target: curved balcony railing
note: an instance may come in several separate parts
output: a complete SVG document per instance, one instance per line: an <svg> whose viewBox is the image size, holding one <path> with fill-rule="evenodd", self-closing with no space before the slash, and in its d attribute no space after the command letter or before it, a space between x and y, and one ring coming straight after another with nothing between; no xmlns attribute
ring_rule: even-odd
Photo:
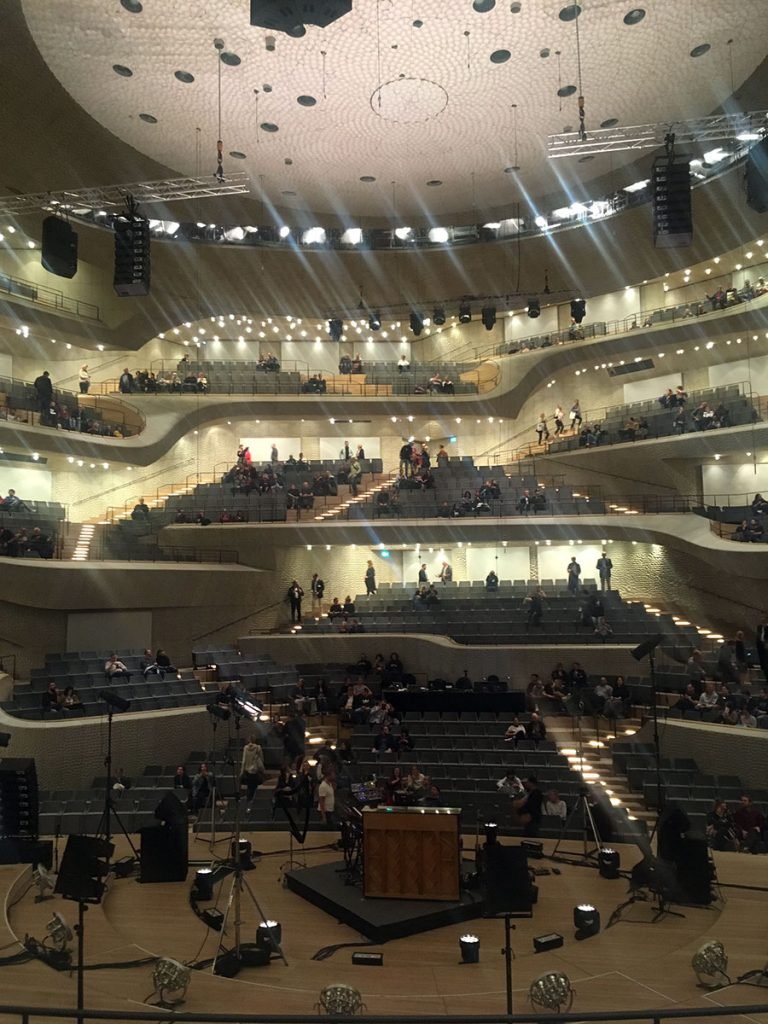
<svg viewBox="0 0 768 1024"><path fill-rule="evenodd" d="M40 398L33 384L20 379L0 377L0 420L16 425L41 426L94 437L125 437L140 433L145 428L145 418L139 409L128 403L94 393L85 394L54 388L51 403L47 411L43 411Z"/></svg>
<svg viewBox="0 0 768 1024"><path fill-rule="evenodd" d="M59 290L12 276L4 273L0 273L0 293L17 297L29 302L60 312L64 312L85 319L96 321L101 321L100 310L98 305L67 296Z"/></svg>

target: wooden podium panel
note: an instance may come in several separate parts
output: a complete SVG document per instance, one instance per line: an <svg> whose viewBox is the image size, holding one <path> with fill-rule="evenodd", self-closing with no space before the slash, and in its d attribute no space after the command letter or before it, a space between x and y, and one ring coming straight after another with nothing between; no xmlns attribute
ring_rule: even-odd
<svg viewBox="0 0 768 1024"><path fill-rule="evenodd" d="M460 808L404 808L378 807L363 810L363 854L364 868L363 891L365 897L457 901L460 896Z"/></svg>

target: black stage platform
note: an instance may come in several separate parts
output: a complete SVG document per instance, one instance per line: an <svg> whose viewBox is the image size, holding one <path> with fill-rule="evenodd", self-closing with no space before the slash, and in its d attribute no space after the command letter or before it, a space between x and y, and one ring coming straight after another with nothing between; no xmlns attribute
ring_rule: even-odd
<svg viewBox="0 0 768 1024"><path fill-rule="evenodd" d="M459 901L400 900L387 898L364 898L361 885L345 885L344 862L334 862L315 867L285 872L287 888L376 943L384 943L391 940L480 917L483 909L482 899L479 893L463 892ZM472 870L472 862L464 862L463 869Z"/></svg>

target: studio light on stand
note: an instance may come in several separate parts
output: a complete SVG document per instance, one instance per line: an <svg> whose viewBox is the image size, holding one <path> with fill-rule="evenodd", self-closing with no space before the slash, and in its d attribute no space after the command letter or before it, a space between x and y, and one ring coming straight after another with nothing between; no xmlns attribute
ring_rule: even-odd
<svg viewBox="0 0 768 1024"><path fill-rule="evenodd" d="M498 825L494 822L486 822L483 827L485 839L487 845L493 845L497 843L498 839Z"/></svg>
<svg viewBox="0 0 768 1024"><path fill-rule="evenodd" d="M692 966L700 985L712 989L732 984L727 972L728 958L724 945L715 939L707 942L699 948L692 958Z"/></svg>
<svg viewBox="0 0 768 1024"><path fill-rule="evenodd" d="M462 964L479 963L480 957L480 940L478 936L471 934L465 934L460 937L459 942Z"/></svg>
<svg viewBox="0 0 768 1024"><path fill-rule="evenodd" d="M57 952L62 953L71 951L71 946L74 936L73 931L64 918L59 912L54 912L52 918L47 922L46 927L47 936L43 943L44 946L48 941Z"/></svg>
<svg viewBox="0 0 768 1024"><path fill-rule="evenodd" d="M252 856L252 849L251 842L247 839L241 838L231 843L231 857L233 861L237 861L241 869L245 870L249 870L253 869Z"/></svg>
<svg viewBox="0 0 768 1024"><path fill-rule="evenodd" d="M529 991L529 999L533 1009L539 1011L548 1010L556 1012L568 1011L573 1003L574 993L569 980L565 974L553 971L541 975L532 982Z"/></svg>
<svg viewBox="0 0 768 1024"><path fill-rule="evenodd" d="M575 937L578 941L597 935L600 931L600 915L596 908L590 904L580 904L574 908L573 915L574 926L576 930Z"/></svg>
<svg viewBox="0 0 768 1024"><path fill-rule="evenodd" d="M598 859L599 873L601 877L608 879L614 879L620 877L620 857L619 852L612 848L608 847L604 847L599 850Z"/></svg>
<svg viewBox="0 0 768 1024"><path fill-rule="evenodd" d="M48 898L52 898L54 886L54 882L50 875L42 864L38 864L32 876L33 885L37 888L38 892L34 899L35 903L41 902Z"/></svg>
<svg viewBox="0 0 768 1024"><path fill-rule="evenodd" d="M167 1009L172 1009L184 1002L191 978L191 969L175 960L168 958L162 958L154 964L153 973L154 995L158 997L158 1003L152 1004Z"/></svg>
<svg viewBox="0 0 768 1024"><path fill-rule="evenodd" d="M270 954L277 951L281 944L282 940L282 927L279 922L272 920L261 921L257 928L256 935L256 947L267 950Z"/></svg>
<svg viewBox="0 0 768 1024"><path fill-rule="evenodd" d="M198 902L213 900L214 880L214 875L211 868L202 868L197 871L195 877L195 897Z"/></svg>

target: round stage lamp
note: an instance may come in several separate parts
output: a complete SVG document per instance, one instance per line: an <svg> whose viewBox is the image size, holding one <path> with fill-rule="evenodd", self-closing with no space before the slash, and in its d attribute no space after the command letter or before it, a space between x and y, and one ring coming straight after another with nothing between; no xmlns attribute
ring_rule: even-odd
<svg viewBox="0 0 768 1024"><path fill-rule="evenodd" d="M548 972L533 980L529 989L529 998L532 1006L535 1010L568 1011L572 1005L574 994L567 976L560 972Z"/></svg>
<svg viewBox="0 0 768 1024"><path fill-rule="evenodd" d="M707 942L699 948L692 958L692 966L700 985L710 988L720 987L731 983L727 973L728 957L724 945L715 939Z"/></svg>
<svg viewBox="0 0 768 1024"><path fill-rule="evenodd" d="M599 849L598 858L599 875L604 878L611 879L618 878L620 873L620 857L619 852L612 848L608 847Z"/></svg>
<svg viewBox="0 0 768 1024"><path fill-rule="evenodd" d="M462 963L479 963L480 957L480 941L478 936L471 934L466 934L460 937L459 941Z"/></svg>
<svg viewBox="0 0 768 1024"><path fill-rule="evenodd" d="M184 1002L191 978L191 969L184 965L170 958L162 958L156 962L153 971L153 982L155 989L155 993L159 998L158 1006L165 1008L173 1008Z"/></svg>
<svg viewBox="0 0 768 1024"><path fill-rule="evenodd" d="M593 905L584 903L575 907L573 913L573 920L576 931L575 937L578 941L598 934L600 930L600 914Z"/></svg>
<svg viewBox="0 0 768 1024"><path fill-rule="evenodd" d="M207 901L213 898L214 879L212 868L202 868L197 871L195 877L195 883L196 897L198 901Z"/></svg>
<svg viewBox="0 0 768 1024"><path fill-rule="evenodd" d="M497 843L498 835L498 826L496 822L486 822L483 827L484 834L487 846Z"/></svg>
<svg viewBox="0 0 768 1024"><path fill-rule="evenodd" d="M336 1016L351 1016L364 1011L366 1008L360 992L345 984L336 984L325 987L320 993L317 1006L318 1012Z"/></svg>
<svg viewBox="0 0 768 1024"><path fill-rule="evenodd" d="M256 944L258 948L265 949L270 952L277 951L282 941L282 928L279 922L272 920L264 920L258 925L256 933Z"/></svg>
<svg viewBox="0 0 768 1024"><path fill-rule="evenodd" d="M252 849L250 841L246 839L240 839L239 844L233 840L231 844L231 857L233 861L237 863L240 868L246 870L250 870L253 866L251 858L252 853Z"/></svg>

